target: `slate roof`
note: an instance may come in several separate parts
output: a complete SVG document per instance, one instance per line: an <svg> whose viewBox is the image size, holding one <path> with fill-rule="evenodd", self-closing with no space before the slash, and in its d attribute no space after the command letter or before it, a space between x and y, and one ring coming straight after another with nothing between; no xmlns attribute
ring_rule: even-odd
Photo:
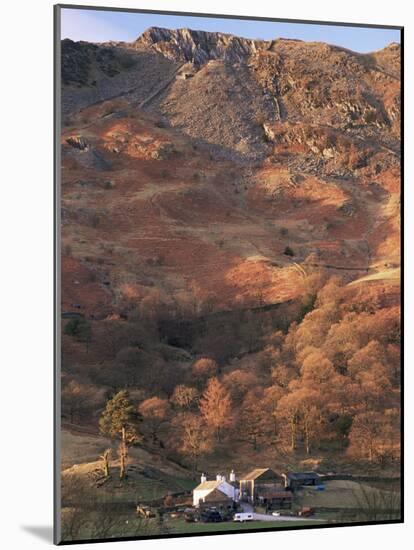
<svg viewBox="0 0 414 550"><path fill-rule="evenodd" d="M212 490L216 489L219 485L223 483L223 481L217 480L209 480L211 481L206 481L202 483L201 483L196 487L195 487L194 491L199 490Z"/></svg>
<svg viewBox="0 0 414 550"><path fill-rule="evenodd" d="M247 480L254 480L260 477L265 473L269 472L274 473L270 468L258 468L251 471L246 475L240 478L244 481ZM275 473L275 477L277 477Z"/></svg>
<svg viewBox="0 0 414 550"><path fill-rule="evenodd" d="M291 480L295 480L299 481L309 479L319 479L319 474L315 472L288 472L287 477Z"/></svg>

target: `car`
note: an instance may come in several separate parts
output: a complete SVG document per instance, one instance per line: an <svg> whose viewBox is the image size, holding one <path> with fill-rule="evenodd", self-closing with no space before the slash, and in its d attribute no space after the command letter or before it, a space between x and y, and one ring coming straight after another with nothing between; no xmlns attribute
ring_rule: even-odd
<svg viewBox="0 0 414 550"><path fill-rule="evenodd" d="M201 521L206 523L215 522L221 522L222 518L220 514L217 510L205 510L201 513L200 517Z"/></svg>
<svg viewBox="0 0 414 550"><path fill-rule="evenodd" d="M272 511L272 516L276 516L277 517L281 515L282 514L278 511L274 511L273 513Z"/></svg>
<svg viewBox="0 0 414 550"><path fill-rule="evenodd" d="M234 512L235 511L228 509L230 510L226 510L220 511L221 516L223 521L229 521L233 520Z"/></svg>
<svg viewBox="0 0 414 550"><path fill-rule="evenodd" d="M298 511L298 515L302 517L308 517L314 515L314 511L313 508L309 507L303 507Z"/></svg>
<svg viewBox="0 0 414 550"><path fill-rule="evenodd" d="M186 512L187 508L180 507L172 510L170 510L170 517L173 518L178 518L184 516Z"/></svg>
<svg viewBox="0 0 414 550"><path fill-rule="evenodd" d="M184 520L189 523L196 522L197 522L199 518L198 516L198 512L196 509L189 507L184 509Z"/></svg>
<svg viewBox="0 0 414 550"><path fill-rule="evenodd" d="M237 513L235 514L233 519L235 522L239 522L252 521L253 519L253 513L245 512L241 512L243 513Z"/></svg>

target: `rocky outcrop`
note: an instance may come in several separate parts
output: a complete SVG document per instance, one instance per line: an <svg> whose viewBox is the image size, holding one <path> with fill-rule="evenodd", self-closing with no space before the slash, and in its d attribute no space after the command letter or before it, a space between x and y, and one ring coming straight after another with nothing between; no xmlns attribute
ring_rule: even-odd
<svg viewBox="0 0 414 550"><path fill-rule="evenodd" d="M193 30L184 28L175 30L155 27L150 27L133 43L133 47L149 47L161 53L168 58L177 61L192 62L199 67L210 60L221 59L230 63L239 63L245 61L248 56L259 50L265 50L270 46L271 42L242 38L228 34Z"/></svg>
<svg viewBox="0 0 414 550"><path fill-rule="evenodd" d="M66 139L66 143L76 149L78 149L82 151L87 151L89 147L88 143L85 138L79 135L74 135L76 136L71 136Z"/></svg>
<svg viewBox="0 0 414 550"><path fill-rule="evenodd" d="M62 42L62 65L64 82L70 82L62 91L62 110L65 116L89 105L121 97L136 108L161 114L170 127L175 127L209 147L212 156L242 160L263 159L273 150L271 143L283 141L299 144L301 150L318 161L333 163L348 158L347 164L353 169L361 165L362 159L373 143L392 154L398 153L400 118L399 46L395 43L374 54L361 54L327 44L279 38L271 41L254 40L216 32L150 27L132 43L95 44ZM272 127L277 122L288 124L276 140L279 129Z"/></svg>

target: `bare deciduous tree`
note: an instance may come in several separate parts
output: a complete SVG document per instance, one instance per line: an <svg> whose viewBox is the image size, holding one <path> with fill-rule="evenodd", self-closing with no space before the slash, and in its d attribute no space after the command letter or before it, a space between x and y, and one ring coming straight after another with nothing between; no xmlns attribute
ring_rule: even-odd
<svg viewBox="0 0 414 550"><path fill-rule="evenodd" d="M159 432L162 426L166 422L169 411L169 404L167 399L163 399L159 397L155 396L145 400L139 405L138 409L143 418L143 423L146 430L148 431L154 444L158 438Z"/></svg>
<svg viewBox="0 0 414 550"><path fill-rule="evenodd" d="M180 384L175 387L173 394L171 398L171 402L176 406L183 409L190 410L196 406L199 398L199 394L196 388L182 384Z"/></svg>
<svg viewBox="0 0 414 550"><path fill-rule="evenodd" d="M210 453L214 448L213 443L207 433L206 425L202 417L191 413L185 413L179 416L178 422L182 430L181 441L181 451L186 455L190 456L194 472L197 468L200 456Z"/></svg>
<svg viewBox="0 0 414 550"><path fill-rule="evenodd" d="M109 460L111 453L111 449L109 448L110 449L106 449L102 455L100 457L102 461L102 466L104 474L105 477L109 477Z"/></svg>
<svg viewBox="0 0 414 550"><path fill-rule="evenodd" d="M209 381L206 389L200 401L200 411L208 427L212 428L215 432L217 440L219 443L221 440L223 429L228 428L233 423L232 408L232 403L229 393L216 377L212 377Z"/></svg>

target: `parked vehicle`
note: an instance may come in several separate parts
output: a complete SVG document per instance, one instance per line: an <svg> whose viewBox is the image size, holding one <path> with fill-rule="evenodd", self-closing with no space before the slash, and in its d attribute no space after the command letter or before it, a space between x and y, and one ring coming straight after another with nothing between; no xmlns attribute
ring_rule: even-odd
<svg viewBox="0 0 414 550"><path fill-rule="evenodd" d="M314 510L310 507L303 507L298 511L298 515L302 517L308 517L314 515Z"/></svg>
<svg viewBox="0 0 414 550"><path fill-rule="evenodd" d="M221 516L223 521L229 521L233 520L234 515L234 511L232 510L223 510L225 511L220 511Z"/></svg>
<svg viewBox="0 0 414 550"><path fill-rule="evenodd" d="M222 518L220 514L217 510L209 510L207 509L202 512L200 516L201 521L206 523L213 522L221 522Z"/></svg>
<svg viewBox="0 0 414 550"><path fill-rule="evenodd" d="M252 521L253 519L253 513L241 512L243 513L236 513L233 518L235 522L239 522Z"/></svg>
<svg viewBox="0 0 414 550"><path fill-rule="evenodd" d="M194 508L186 508L184 511L184 517L185 521L189 523L196 522L199 520L198 514Z"/></svg>
<svg viewBox="0 0 414 550"><path fill-rule="evenodd" d="M137 514L142 517L148 518L152 518L156 517L155 513L149 506L141 505L137 505Z"/></svg>
<svg viewBox="0 0 414 550"><path fill-rule="evenodd" d="M274 511L273 513L272 511L272 516L273 516L277 517L281 515L282 514L278 511Z"/></svg>

